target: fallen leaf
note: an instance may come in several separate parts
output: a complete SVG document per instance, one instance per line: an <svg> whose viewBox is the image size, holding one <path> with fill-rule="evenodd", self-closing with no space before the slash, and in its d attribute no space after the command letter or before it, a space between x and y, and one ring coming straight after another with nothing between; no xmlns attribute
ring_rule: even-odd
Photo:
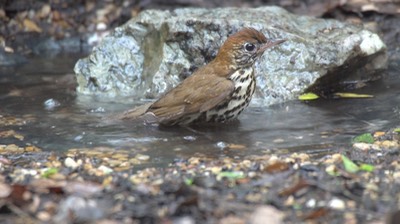
<svg viewBox="0 0 400 224"><path fill-rule="evenodd" d="M378 131L374 133L373 136L374 137L380 137L386 134L384 133L386 132Z"/></svg>
<svg viewBox="0 0 400 224"><path fill-rule="evenodd" d="M44 170L42 174L42 177L47 178L51 177L50 176L58 173L58 169L56 168L48 168Z"/></svg>
<svg viewBox="0 0 400 224"><path fill-rule="evenodd" d="M305 93L299 96L298 99L303 101L314 100L319 98L319 96L314 93L310 92L311 93Z"/></svg>
<svg viewBox="0 0 400 224"><path fill-rule="evenodd" d="M302 219L303 218L305 220L312 220L320 218L326 216L328 214L329 210L325 208L319 208L317 209L312 211L307 214L303 215Z"/></svg>
<svg viewBox="0 0 400 224"><path fill-rule="evenodd" d="M235 144L229 144L228 147L230 149L238 149L239 150L244 149L247 147L245 145Z"/></svg>
<svg viewBox="0 0 400 224"><path fill-rule="evenodd" d="M265 171L269 173L275 173L284 171L289 169L289 167L287 163L282 161L275 161L275 162L266 166Z"/></svg>
<svg viewBox="0 0 400 224"><path fill-rule="evenodd" d="M355 173L359 171L360 169L356 164L347 157L343 155L341 156L342 158L343 164L346 171L350 173Z"/></svg>
<svg viewBox="0 0 400 224"><path fill-rule="evenodd" d="M364 133L364 134L359 135L355 137L352 141L354 143L367 143L371 144L374 143L374 139L372 135L373 134L368 133Z"/></svg>
<svg viewBox="0 0 400 224"><path fill-rule="evenodd" d="M33 21L28 19L24 19L23 21L23 25L26 30L26 31L31 32L36 32L41 33L42 31L42 29Z"/></svg>
<svg viewBox="0 0 400 224"><path fill-rule="evenodd" d="M279 196L287 196L291 195L304 188L310 186L310 184L306 181L302 179L296 183L296 184L292 186L282 190L279 194Z"/></svg>
<svg viewBox="0 0 400 224"><path fill-rule="evenodd" d="M360 170L368 172L370 172L374 171L375 167L373 165L369 164L360 164L359 169L360 167Z"/></svg>
<svg viewBox="0 0 400 224"><path fill-rule="evenodd" d="M335 93L334 95L341 98L372 98L373 96L374 95L365 94L349 93Z"/></svg>

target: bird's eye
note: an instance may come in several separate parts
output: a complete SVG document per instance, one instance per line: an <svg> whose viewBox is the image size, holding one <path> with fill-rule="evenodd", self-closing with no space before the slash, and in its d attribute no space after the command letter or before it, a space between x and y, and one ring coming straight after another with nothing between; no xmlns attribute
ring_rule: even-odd
<svg viewBox="0 0 400 224"><path fill-rule="evenodd" d="M245 43L244 47L246 51L251 52L255 50L256 46L254 44L250 43Z"/></svg>

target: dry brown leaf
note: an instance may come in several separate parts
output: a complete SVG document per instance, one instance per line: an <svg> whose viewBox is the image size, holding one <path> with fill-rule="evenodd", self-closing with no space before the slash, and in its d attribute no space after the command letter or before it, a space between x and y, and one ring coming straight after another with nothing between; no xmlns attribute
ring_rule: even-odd
<svg viewBox="0 0 400 224"><path fill-rule="evenodd" d="M26 31L31 32L36 32L41 33L42 31L42 29L33 21L29 19L24 19L23 21L23 25Z"/></svg>
<svg viewBox="0 0 400 224"><path fill-rule="evenodd" d="M310 184L306 181L302 179L301 179L294 185L282 190L279 194L281 196L288 196L293 194L302 189L310 186Z"/></svg>
<svg viewBox="0 0 400 224"><path fill-rule="evenodd" d="M328 214L329 210L325 208L319 208L317 209L312 211L307 214L306 213L303 217L304 220L313 220L326 216Z"/></svg>
<svg viewBox="0 0 400 224"><path fill-rule="evenodd" d="M275 173L284 171L289 169L289 167L287 163L282 161L276 161L272 163L267 165L265 168L265 171L269 173Z"/></svg>

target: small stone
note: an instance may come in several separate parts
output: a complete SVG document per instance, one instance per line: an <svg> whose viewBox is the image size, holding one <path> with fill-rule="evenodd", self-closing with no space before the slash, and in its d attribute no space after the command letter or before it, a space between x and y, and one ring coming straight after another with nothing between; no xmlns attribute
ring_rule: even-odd
<svg viewBox="0 0 400 224"><path fill-rule="evenodd" d="M344 210L345 208L345 202L343 200L336 198L334 198L330 200L328 204L329 207L336 210Z"/></svg>
<svg viewBox="0 0 400 224"><path fill-rule="evenodd" d="M336 166L333 164L330 165L325 168L325 172L331 175L335 175L337 171Z"/></svg>
<svg viewBox="0 0 400 224"><path fill-rule="evenodd" d="M111 160L104 160L106 161L106 165L107 163L110 167L114 167L121 166L119 165L123 162L119 160L109 159Z"/></svg>
<svg viewBox="0 0 400 224"><path fill-rule="evenodd" d="M310 160L310 156L308 154L302 153L294 153L290 156L295 159L299 159L301 163L303 163Z"/></svg>
<svg viewBox="0 0 400 224"><path fill-rule="evenodd" d="M39 152L43 151L39 148L35 146L27 146L26 148L25 146L25 151L28 152Z"/></svg>
<svg viewBox="0 0 400 224"><path fill-rule="evenodd" d="M246 200L247 201L253 203L259 203L262 199L262 195L259 193L249 193L251 194L247 194L245 198Z"/></svg>
<svg viewBox="0 0 400 224"><path fill-rule="evenodd" d="M195 224L196 222L193 217L187 216L182 216L184 217L179 217L174 219L172 222L172 223L177 224ZM165 212L167 212L166 210Z"/></svg>
<svg viewBox="0 0 400 224"><path fill-rule="evenodd" d="M284 205L288 207L290 207L294 205L295 201L294 197L292 196L294 195L290 195L284 202Z"/></svg>
<svg viewBox="0 0 400 224"><path fill-rule="evenodd" d="M97 169L102 172L106 175L112 173L113 171L114 170L106 166L102 165L97 168Z"/></svg>
<svg viewBox="0 0 400 224"><path fill-rule="evenodd" d="M77 162L71 158L69 157L67 157L64 162L64 164L65 166L74 170L78 168L79 166Z"/></svg>
<svg viewBox="0 0 400 224"><path fill-rule="evenodd" d="M276 139L275 139L271 142L276 143L283 143L284 141L284 139L280 138Z"/></svg>
<svg viewBox="0 0 400 224"><path fill-rule="evenodd" d="M259 207L251 214L249 222L251 224L263 224L268 223L279 224L284 223L284 213L281 211L272 206L263 206ZM268 222L265 221L268 220Z"/></svg>
<svg viewBox="0 0 400 224"><path fill-rule="evenodd" d="M241 162L241 166L242 165L246 168L252 167L251 166L252 162L249 160L244 160Z"/></svg>
<svg viewBox="0 0 400 224"><path fill-rule="evenodd" d="M12 191L11 187L10 186L10 185L4 183L0 183L0 198L7 198L10 194Z"/></svg>
<svg viewBox="0 0 400 224"><path fill-rule="evenodd" d="M218 167L216 166L211 168L211 172L214 174L217 174L221 172L222 168L223 167Z"/></svg>
<svg viewBox="0 0 400 224"><path fill-rule="evenodd" d="M381 145L383 148L388 149L394 149L399 148L399 144L395 141L392 141L386 140L382 142Z"/></svg>
<svg viewBox="0 0 400 224"><path fill-rule="evenodd" d="M397 171L393 173L393 178L395 179L396 183L400 183L400 171Z"/></svg>
<svg viewBox="0 0 400 224"><path fill-rule="evenodd" d="M131 160L130 158L128 162L131 164L135 165L136 164L140 164L141 162L136 158L131 158Z"/></svg>
<svg viewBox="0 0 400 224"><path fill-rule="evenodd" d="M224 149L228 147L228 144L224 142L220 141L221 142L218 142L214 145L217 145L215 146L221 149Z"/></svg>
<svg viewBox="0 0 400 224"><path fill-rule="evenodd" d="M101 31L105 31L107 29L107 25L103 22L101 22L96 25L96 30Z"/></svg>
<svg viewBox="0 0 400 224"><path fill-rule="evenodd" d="M50 220L52 216L47 212L45 211L41 211L37 213L37 217L40 221L45 222L50 221Z"/></svg>
<svg viewBox="0 0 400 224"><path fill-rule="evenodd" d="M8 145L5 147L5 151L15 152L18 151L23 151L23 149L14 144L9 144L11 145Z"/></svg>
<svg viewBox="0 0 400 224"><path fill-rule="evenodd" d="M195 141L197 138L194 136L185 136L182 138L188 141Z"/></svg>
<svg viewBox="0 0 400 224"><path fill-rule="evenodd" d="M51 99L46 100L44 103L45 109L48 110L54 110L55 108L60 106L61 104L60 102L56 100L51 98Z"/></svg>
<svg viewBox="0 0 400 224"><path fill-rule="evenodd" d="M316 200L314 199L310 199L305 203L306 207L310 208L314 208L316 205Z"/></svg>
<svg viewBox="0 0 400 224"><path fill-rule="evenodd" d="M48 17L51 12L51 6L48 4L44 4L40 10L38 11L38 15L40 18L44 18Z"/></svg>
<svg viewBox="0 0 400 224"><path fill-rule="evenodd" d="M220 220L218 223L221 224L245 224L247 223L245 219L245 218L232 215L230 215L221 219Z"/></svg>
<svg viewBox="0 0 400 224"><path fill-rule="evenodd" d="M150 156L142 154L138 154L134 157L141 161L148 161L150 158Z"/></svg>
<svg viewBox="0 0 400 224"><path fill-rule="evenodd" d="M371 144L359 142L360 143L355 143L353 144L353 148L364 151L370 150L371 148Z"/></svg>
<svg viewBox="0 0 400 224"><path fill-rule="evenodd" d="M129 179L133 184L137 185L143 182L143 179L139 177L136 175L132 175Z"/></svg>

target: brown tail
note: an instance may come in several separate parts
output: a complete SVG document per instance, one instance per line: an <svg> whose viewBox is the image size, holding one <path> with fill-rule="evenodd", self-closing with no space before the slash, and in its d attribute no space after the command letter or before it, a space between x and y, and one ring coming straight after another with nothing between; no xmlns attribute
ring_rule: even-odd
<svg viewBox="0 0 400 224"><path fill-rule="evenodd" d="M146 113L147 109L152 105L152 103L148 103L134 108L124 112L116 116L117 119L126 120L133 120L137 119Z"/></svg>

